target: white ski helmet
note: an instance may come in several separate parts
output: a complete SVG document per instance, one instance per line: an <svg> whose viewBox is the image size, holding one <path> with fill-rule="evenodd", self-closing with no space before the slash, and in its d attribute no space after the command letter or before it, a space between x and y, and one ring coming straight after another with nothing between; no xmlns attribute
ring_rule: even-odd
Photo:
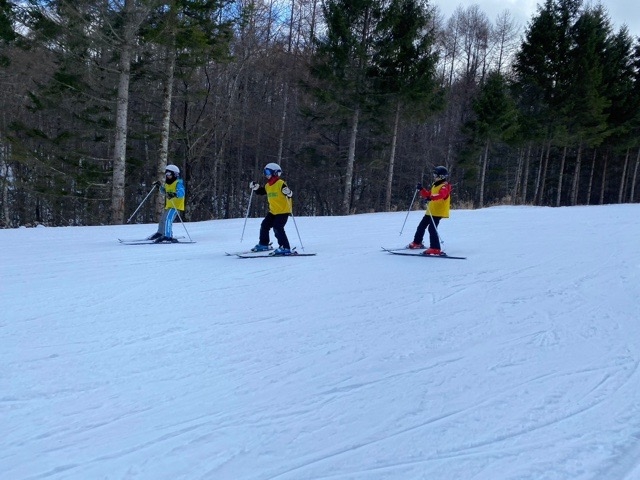
<svg viewBox="0 0 640 480"><path fill-rule="evenodd" d="M283 173L279 165L275 163L268 163L264 168L265 175L274 175L279 176ZM272 173L267 173L267 172L271 172Z"/></svg>
<svg viewBox="0 0 640 480"><path fill-rule="evenodd" d="M175 176L178 176L180 174L180 170L179 169L176 165L170 164L165 168L165 172L169 171L173 173L174 173Z"/></svg>

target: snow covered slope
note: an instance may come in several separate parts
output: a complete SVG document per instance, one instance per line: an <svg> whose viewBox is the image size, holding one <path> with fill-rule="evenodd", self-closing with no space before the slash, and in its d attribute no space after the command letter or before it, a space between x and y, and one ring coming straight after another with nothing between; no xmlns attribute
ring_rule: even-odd
<svg viewBox="0 0 640 480"><path fill-rule="evenodd" d="M255 245L261 219L248 219L244 243L240 243L243 219L186 224L195 245L122 246L115 238L143 237L155 231L155 225L0 230L3 255L0 271L0 477L4 479L132 479L299 480L303 479L404 480L635 480L640 473L640 205L565 208L497 207L474 211L455 211L440 227L446 252L469 257L463 261L400 257L379 250L408 244L423 212L412 212L400 237L405 212L295 219L306 252L318 252L316 257L245 260L223 255ZM302 246L292 220L286 227L292 244ZM184 226L175 224L175 233L186 235Z"/></svg>

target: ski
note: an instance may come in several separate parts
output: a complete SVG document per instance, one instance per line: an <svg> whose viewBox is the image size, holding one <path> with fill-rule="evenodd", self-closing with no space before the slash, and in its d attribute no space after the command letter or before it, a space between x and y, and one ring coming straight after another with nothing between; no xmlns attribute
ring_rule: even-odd
<svg viewBox="0 0 640 480"><path fill-rule="evenodd" d="M414 254L403 250L409 250L404 248L400 249L389 249L382 247L383 251L396 255L410 256L419 257L431 258L452 259L465 259L468 257L455 256L451 256L446 254L440 255L429 255L423 254L421 250L417 251L413 250Z"/></svg>
<svg viewBox="0 0 640 480"><path fill-rule="evenodd" d="M138 238L124 239L118 238L117 240L121 243L141 242L146 242L153 241L148 238L141 238L143 239ZM182 236L177 236L173 238L179 239L183 239L186 237Z"/></svg>
<svg viewBox="0 0 640 480"><path fill-rule="evenodd" d="M260 251L254 251L250 250L237 252L225 252L225 255L230 256L237 256L241 255L250 256L254 256L262 254L267 254L272 251L273 251L273 247L268 250Z"/></svg>
<svg viewBox="0 0 640 480"><path fill-rule="evenodd" d="M317 253L300 253L294 250L290 255L277 255L272 252L250 252L254 254L235 254L239 258L276 258L285 257L283 258L294 257L315 256Z"/></svg>
<svg viewBox="0 0 640 480"><path fill-rule="evenodd" d="M274 250L274 249L271 243L270 242L268 250L256 251L252 249L250 250L235 252L226 252L224 253L228 256L249 255L251 255L262 254L267 253Z"/></svg>
<svg viewBox="0 0 640 480"><path fill-rule="evenodd" d="M197 243L194 241L186 241L168 242L166 241L157 243L151 240L138 240L136 241L120 241L121 246L122 245L148 245L171 244L192 244Z"/></svg>

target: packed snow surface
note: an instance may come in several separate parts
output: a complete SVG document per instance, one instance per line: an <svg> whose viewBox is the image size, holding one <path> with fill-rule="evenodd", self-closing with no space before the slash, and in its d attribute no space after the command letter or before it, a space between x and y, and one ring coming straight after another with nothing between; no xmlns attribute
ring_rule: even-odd
<svg viewBox="0 0 640 480"><path fill-rule="evenodd" d="M193 238L197 244L121 246L116 238L141 238L155 232L155 225L0 229L3 254L0 272L0 478L10 480L37 479L400 480L637 480L640 472L640 204L562 208L506 207L455 211L439 228L447 252L467 260L402 257L380 251L409 243L423 212L376 213L341 217L297 217L286 226L292 244L316 257L241 259L224 253L246 250L256 243L261 218L249 218L242 242L244 218L173 225L175 234Z"/></svg>

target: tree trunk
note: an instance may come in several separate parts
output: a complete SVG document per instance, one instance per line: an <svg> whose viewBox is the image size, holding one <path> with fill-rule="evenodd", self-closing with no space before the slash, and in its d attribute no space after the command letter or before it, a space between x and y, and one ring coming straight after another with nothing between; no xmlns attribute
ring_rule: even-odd
<svg viewBox="0 0 640 480"><path fill-rule="evenodd" d="M167 48L166 55L166 76L163 91L162 121L161 128L161 136L156 170L157 176L157 180L163 178L165 169L168 162L168 150L170 131L173 86L176 56L174 43L173 40ZM157 195L156 205L155 206L156 218L160 218L164 209L164 200L162 195ZM183 178L186 173L186 165L181 165L181 170Z"/></svg>
<svg viewBox="0 0 640 480"><path fill-rule="evenodd" d="M621 181L619 182L618 203L622 203L623 201L624 194L626 183L626 179L628 167L630 152L630 148L627 148L623 169L621 177Z"/></svg>
<svg viewBox="0 0 640 480"><path fill-rule="evenodd" d="M280 119L281 121L278 146L277 161L278 164L281 165L283 152L284 140L286 128L286 122L288 103L288 98L289 94L288 89L289 89L287 81L283 86L284 91L283 106L281 117Z"/></svg>
<svg viewBox="0 0 640 480"><path fill-rule="evenodd" d="M606 181L606 175L608 160L608 155L605 155L602 173L602 179L600 195L599 201L599 205L603 205L604 203L604 197Z"/></svg>
<svg viewBox="0 0 640 480"><path fill-rule="evenodd" d="M583 146L582 141L579 145L577 156L576 163L572 185L571 198L571 205L573 206L577 205L578 194L579 186L579 179L581 167L581 163Z"/></svg>
<svg viewBox="0 0 640 480"><path fill-rule="evenodd" d="M313 0L312 5L312 10L311 19L309 27L309 38L315 38L316 34L318 20L317 18L318 14L317 7L317 2ZM315 42L311 42L310 49L310 55L315 53L316 46Z"/></svg>
<svg viewBox="0 0 640 480"><path fill-rule="evenodd" d="M545 145L544 143L540 148L540 155L539 160L538 171L537 175L534 189L533 202L535 204L539 203L539 199L541 184L543 168L544 161Z"/></svg>
<svg viewBox="0 0 640 480"><path fill-rule="evenodd" d="M638 173L640 166L640 148L636 157L636 158L633 176L631 181L631 185L629 198L629 202L632 203L634 202L635 192L635 187L638 177Z"/></svg>
<svg viewBox="0 0 640 480"><path fill-rule="evenodd" d="M515 180L513 190L511 197L511 204L517 204L520 202L518 200L522 185L522 179L524 167L525 148L518 148L518 157L516 169ZM509 178L507 174L507 180ZM507 186L507 192L508 190L508 184Z"/></svg>
<svg viewBox="0 0 640 480"><path fill-rule="evenodd" d="M276 163L282 166L282 159L284 144L284 140L286 128L287 111L289 95L289 82L285 81L283 85L283 106L282 110L278 147L277 159ZM287 54L291 54L293 42L293 26L295 10L295 0L291 0L290 11L288 41Z"/></svg>
<svg viewBox="0 0 640 480"><path fill-rule="evenodd" d="M562 187L563 177L563 173L566 160L567 150L566 145L563 149L563 154L561 158L561 162L560 167L558 185L557 192L556 207L559 207L561 204Z"/></svg>
<svg viewBox="0 0 640 480"><path fill-rule="evenodd" d="M125 212L125 182L128 117L129 90L131 61L134 37L136 28L133 16L135 0L125 0L124 11L123 41L120 53L119 78L117 96L115 138L113 157L113 168L111 218L112 224L124 224Z"/></svg>
<svg viewBox="0 0 640 480"><path fill-rule="evenodd" d="M344 216L351 213L351 198L353 177L355 158L355 154L360 108L356 107L353 114L348 152L347 165L345 176L345 186L342 208Z"/></svg>
<svg viewBox="0 0 640 480"><path fill-rule="evenodd" d="M479 205L479 208L482 208L484 205L484 196L485 182L486 172L488 161L488 155L490 144L488 140L485 146L485 150L482 159L482 163L480 177Z"/></svg>
<svg viewBox="0 0 640 480"><path fill-rule="evenodd" d="M2 195L2 204L3 220L4 227L10 227L11 223L9 203L9 184L10 172L9 163L7 160L9 155L8 148L3 144L2 151L2 159L0 162L0 176Z"/></svg>
<svg viewBox="0 0 640 480"><path fill-rule="evenodd" d="M546 151L543 164L541 166L541 173L540 188L538 193L539 197L539 204L543 204L544 191L545 189L547 172L548 168L551 146L551 140L549 140L546 147Z"/></svg>
<svg viewBox="0 0 640 480"><path fill-rule="evenodd" d="M587 194L587 200L586 204L589 205L591 204L591 198L595 168L596 157L597 153L597 149L594 149L592 161L592 167L591 169L589 182Z"/></svg>
<svg viewBox="0 0 640 480"><path fill-rule="evenodd" d="M385 203L385 211L389 212L391 207L392 185L394 171L396 147L397 143L398 129L400 114L401 107L400 105L400 101L398 101L396 107L396 112L392 139L389 163L388 171L388 175L386 188Z"/></svg>
<svg viewBox="0 0 640 480"><path fill-rule="evenodd" d="M532 147L532 142L529 142L525 159L524 174L522 189L521 202L522 204L526 204L527 198L528 186L530 170L530 162Z"/></svg>
<svg viewBox="0 0 640 480"><path fill-rule="evenodd" d="M458 46L458 28L456 23L454 34L454 39L453 44L451 50L451 59L448 83L447 86L453 85L453 78L455 70Z"/></svg>

